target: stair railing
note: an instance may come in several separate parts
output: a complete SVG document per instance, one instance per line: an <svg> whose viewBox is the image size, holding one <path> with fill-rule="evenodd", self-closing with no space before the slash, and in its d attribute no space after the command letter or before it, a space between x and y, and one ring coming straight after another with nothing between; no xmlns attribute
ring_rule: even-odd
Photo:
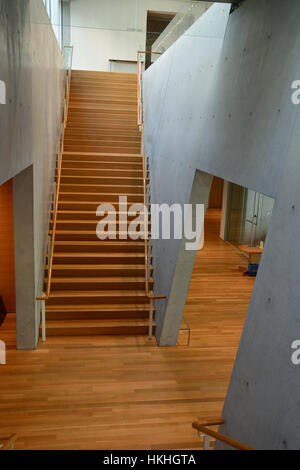
<svg viewBox="0 0 300 470"><path fill-rule="evenodd" d="M57 218L60 186L61 180L62 160L64 149L64 141L69 111L70 92L72 68L73 58L74 46L64 46L63 51L63 55L65 63L67 59L67 49L70 55L67 67L65 90L65 94L63 116L61 135L59 150L57 156L56 184L54 182L53 200L52 204L53 208L52 229L51 234L48 238L47 258L48 274L46 290L41 297L37 297L36 300L41 302L42 339L42 341L46 341L46 312L45 303L49 298L51 291L51 286L53 266L54 249L56 232Z"/></svg>
<svg viewBox="0 0 300 470"><path fill-rule="evenodd" d="M213 420L208 420L204 422L193 422L192 427L197 430L199 438L203 438L203 450L210 450L210 441L211 437L228 445L238 450L254 450L253 448L238 441L228 437L214 430L210 429L211 426L221 425L225 423L223 419L211 419Z"/></svg>
<svg viewBox="0 0 300 470"><path fill-rule="evenodd" d="M13 435L2 437L1 435L0 438L0 450L12 450L14 449L14 445L17 438L16 434L11 434Z"/></svg>
<svg viewBox="0 0 300 470"><path fill-rule="evenodd" d="M153 335L154 300L166 299L166 296L156 296L150 287L151 273L151 264L152 248L149 223L150 193L148 174L149 165L148 162L148 157L145 153L144 126L143 88L143 65L141 59L141 54L161 54L160 52L144 51L137 50L137 107L138 125L141 131L141 150L143 166L143 190L144 208L148 210L144 212L144 243L145 265L145 290L146 296L149 300L150 304L149 313L149 325L148 336L151 341Z"/></svg>

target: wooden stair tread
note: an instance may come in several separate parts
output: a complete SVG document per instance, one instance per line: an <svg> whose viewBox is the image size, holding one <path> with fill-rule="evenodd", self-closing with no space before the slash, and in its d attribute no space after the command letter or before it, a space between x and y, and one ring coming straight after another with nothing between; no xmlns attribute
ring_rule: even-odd
<svg viewBox="0 0 300 470"><path fill-rule="evenodd" d="M69 215L73 217L76 215L78 215L82 216L86 215L90 216L90 218L84 219L67 219L69 218L63 219L57 219L57 222L80 223L91 223L94 221L99 221L98 217L94 211L85 211L59 210L58 209L57 214L62 215ZM117 211L107 211L108 214L114 213L119 216L121 215L123 216L127 214L127 212L123 211L119 211L115 210ZM128 218L132 217L128 215ZM140 213L143 214L143 212ZM150 213L149 216L150 218Z"/></svg>
<svg viewBox="0 0 300 470"><path fill-rule="evenodd" d="M110 156L108 157L116 156L120 156L124 158L129 157L136 157L136 154L130 153L125 154L119 153L108 154L104 152L100 153L94 152L85 152L65 151L64 150L63 155L75 155L94 156ZM140 156L142 160L142 155L140 155Z"/></svg>
<svg viewBox="0 0 300 470"><path fill-rule="evenodd" d="M117 325L118 326L123 325L127 326L128 325L148 325L148 320L138 320L129 318L125 321L122 319L100 320L96 321L86 320L68 320L67 326L75 328L84 326L88 327L95 326L100 326L104 327ZM56 326L60 326L62 322L65 323L63 319L62 321L56 320L49 320L47 323L47 328Z"/></svg>
<svg viewBox="0 0 300 470"><path fill-rule="evenodd" d="M105 170L109 171L113 171L117 172L121 169L120 168L114 169L110 169L108 165L110 162L100 162L99 164L98 160L89 160L83 159L82 161L74 160L67 160L62 163L62 167L63 171L66 169L82 169L82 167L76 165L80 164L91 165L91 168L87 167L84 168L92 170L96 168L95 167L94 165L101 165L104 167L100 170L105 171ZM126 161L121 164L124 165L128 166L128 171L133 171L129 168L135 165L139 165L142 169L142 162L135 163L135 162ZM113 161L112 163L117 164L115 163L120 163L120 162ZM122 172L127 170L122 168L121 167ZM71 164L75 166L67 166L67 164L69 165ZM135 171L141 171L139 167L139 169Z"/></svg>
<svg viewBox="0 0 300 470"><path fill-rule="evenodd" d="M54 264L52 269L59 270L69 269L86 270L86 269L93 270L102 270L100 269L106 270L113 269L111 270L118 269L132 270L144 268L144 265L122 264L104 264L94 265L88 264L80 264L76 265L72 264ZM48 269L48 267L46 264L46 269Z"/></svg>
<svg viewBox="0 0 300 470"><path fill-rule="evenodd" d="M68 195L80 194L85 195L95 195L101 194L104 189L112 191L110 192L105 192L105 195L121 195L120 190L122 187L122 196L125 189L127 195L142 195L143 187L142 182L140 177L138 186L133 184L127 185L120 185L120 183L111 184L103 183L69 183L61 182L61 194ZM75 186L77 188L77 192L71 189ZM96 188L99 189L100 193L94 191ZM62 176L61 179L67 178L69 177ZM85 176L81 179L89 177ZM95 179L97 177L90 177ZM132 191L136 189L137 191ZM90 188L90 191L87 190Z"/></svg>
<svg viewBox="0 0 300 470"><path fill-rule="evenodd" d="M108 255L101 252L100 253L88 252L84 253L84 252L77 253L77 252L60 252L54 254L54 258L60 258L64 257L69 258L75 257L78 258L82 257L83 258L99 258L99 259L108 257ZM109 257L114 258L118 258L121 256L125 258L129 258L131 259L133 258L144 259L144 254L142 253L131 253L125 252L123 253L111 253L110 252Z"/></svg>
<svg viewBox="0 0 300 470"><path fill-rule="evenodd" d="M64 191L62 194L65 196L70 196L68 197L74 196L78 196L79 198L79 203L80 201L80 197L85 196L90 197L95 196L99 197L104 196L117 196L121 195L117 192L106 193L96 192L97 193L91 192L74 192ZM126 193L127 196L143 196L143 193Z"/></svg>
<svg viewBox="0 0 300 470"><path fill-rule="evenodd" d="M63 311L69 312L78 311L109 311L113 312L122 310L126 312L131 309L138 311L145 312L149 312L149 306L142 304L141 305L135 304L99 304L95 305L91 304L84 304L80 305L49 305L45 308L47 312Z"/></svg>
<svg viewBox="0 0 300 470"><path fill-rule="evenodd" d="M89 234L97 236L95 230L56 230L56 235L62 234L67 235L76 234L87 235ZM107 234L108 238L113 236L114 235L120 236L121 235L127 235L127 231L106 232L108 231L98 231L99 234ZM133 242L135 241L128 237L129 242ZM52 230L50 230L48 234L52 234ZM115 241L112 239L111 237L111 241ZM101 242L100 238L98 242Z"/></svg>
<svg viewBox="0 0 300 470"><path fill-rule="evenodd" d="M67 241L69 242L63 241L55 241L55 245L60 246L64 245L71 246L79 245L82 246L93 246L98 247L100 243L100 240L96 241ZM109 241L101 241L101 246L105 246L110 245L113 243L115 245L119 245L120 247L124 247L128 246L128 244L132 245L135 244L138 246L144 246L144 242L142 241L130 241L130 242L126 240L122 241L118 240L114 241L115 240L111 240Z"/></svg>
<svg viewBox="0 0 300 470"><path fill-rule="evenodd" d="M65 277L58 277L52 276L52 283L61 283L70 282L75 284L78 283L86 283L88 284L92 282L107 283L111 284L116 283L120 283L120 284L129 282L130 281L141 281L141 282L145 281L145 278L140 276L117 277L106 276L105 278L101 277L69 277L71 276ZM48 279L46 276L45 280L47 281ZM154 280L150 279L150 282Z"/></svg>
<svg viewBox="0 0 300 470"><path fill-rule="evenodd" d="M65 131L55 237L50 296L46 302L47 322L47 334L51 336L124 334L147 334L150 303L145 291L145 265L144 240L118 239L127 232L118 231L119 221L116 231L102 232L117 238L101 240L97 239L96 226L101 219L96 214L96 209L101 203L112 204L115 208L118 217L127 213L119 210L119 195L127 196L129 205L133 203L143 203L144 194L143 163L141 152L141 134L137 121L137 76L132 74L86 71L72 71L68 119ZM49 265L45 266L45 286L48 280ZM52 235L54 210L52 216L49 234ZM127 215L128 223L135 217ZM150 285L154 284L150 275ZM56 167L56 180L59 172Z"/></svg>
<svg viewBox="0 0 300 470"><path fill-rule="evenodd" d="M94 175L82 174L75 175L64 174L65 170L62 173L61 177L67 180L76 178L80 181L79 182L78 186L81 186L80 179L86 179L103 180L103 183L99 183L97 184L102 185L114 187L119 184L118 182L114 183L107 183L107 181L111 181L114 177L110 176ZM139 186L143 187L143 176L120 176L116 175L116 179L118 180L122 180L122 182L127 183L127 186L130 187L135 186L136 182L138 187ZM95 185L95 182L90 184ZM96 170L92 170L90 171L94 171ZM65 184L67 183L62 183Z"/></svg>
<svg viewBox="0 0 300 470"><path fill-rule="evenodd" d="M127 290L125 291L121 290L87 291L81 291L77 290L73 291L59 291L51 292L50 298L57 298L66 297L64 298L88 297L92 296L93 298L97 297L101 298L106 297L113 297L117 298L130 297L134 296L135 297L145 298L145 293L144 289L142 290Z"/></svg>

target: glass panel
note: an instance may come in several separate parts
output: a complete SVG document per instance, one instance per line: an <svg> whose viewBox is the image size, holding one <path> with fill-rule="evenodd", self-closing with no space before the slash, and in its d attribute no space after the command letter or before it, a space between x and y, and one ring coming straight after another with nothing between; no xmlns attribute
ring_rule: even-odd
<svg viewBox="0 0 300 470"><path fill-rule="evenodd" d="M228 192L228 204L227 209L228 217L227 234L226 239L235 246L248 244L250 246L255 246L265 241L275 202L272 198L234 184L230 184Z"/></svg>
<svg viewBox="0 0 300 470"><path fill-rule="evenodd" d="M163 53L197 21L213 4L215 2L199 1L190 1L187 5L183 7L169 24L168 26L154 43L152 47L152 51L157 52ZM159 57L153 54L152 57L152 63Z"/></svg>
<svg viewBox="0 0 300 470"><path fill-rule="evenodd" d="M64 49L64 53L65 65L67 70L70 70L71 66L71 59L72 47L65 46Z"/></svg>

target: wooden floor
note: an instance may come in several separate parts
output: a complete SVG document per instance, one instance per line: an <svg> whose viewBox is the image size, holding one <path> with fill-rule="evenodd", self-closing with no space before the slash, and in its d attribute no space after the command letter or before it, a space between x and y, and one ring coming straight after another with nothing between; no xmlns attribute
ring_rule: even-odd
<svg viewBox="0 0 300 470"><path fill-rule="evenodd" d="M9 318L0 331L0 337L8 343L7 366L0 366L0 428L2 434L17 433L16 449L195 449L200 447L196 434L190 423L198 417L202 418L220 416L254 281L242 276L238 269L239 265L246 265L246 259L218 237L220 215L218 211L209 210L206 219L206 247L198 253L185 311L185 315L192 329L190 347L180 346L186 342L186 332L181 332L177 348L159 348L144 337L65 337L51 338L36 351L15 351L14 317Z"/></svg>

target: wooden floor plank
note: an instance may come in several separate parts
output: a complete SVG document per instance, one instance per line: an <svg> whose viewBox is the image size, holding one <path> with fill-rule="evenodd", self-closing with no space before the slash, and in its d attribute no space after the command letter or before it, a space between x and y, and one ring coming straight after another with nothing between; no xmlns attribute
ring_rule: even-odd
<svg viewBox="0 0 300 470"><path fill-rule="evenodd" d="M206 219L205 249L198 251L184 315L191 326L191 345L186 347L186 331L180 333L177 347L159 348L145 336L121 337L66 337L49 338L46 343L40 343L37 351L15 351L15 318L10 314L0 331L0 338L7 342L7 366L0 366L0 428L3 435L18 434L15 449L200 449L200 442L191 426L192 421L219 416L221 413L254 281L242 276L238 269L239 265L246 265L247 260L229 245L218 238L220 212L209 210Z"/></svg>

